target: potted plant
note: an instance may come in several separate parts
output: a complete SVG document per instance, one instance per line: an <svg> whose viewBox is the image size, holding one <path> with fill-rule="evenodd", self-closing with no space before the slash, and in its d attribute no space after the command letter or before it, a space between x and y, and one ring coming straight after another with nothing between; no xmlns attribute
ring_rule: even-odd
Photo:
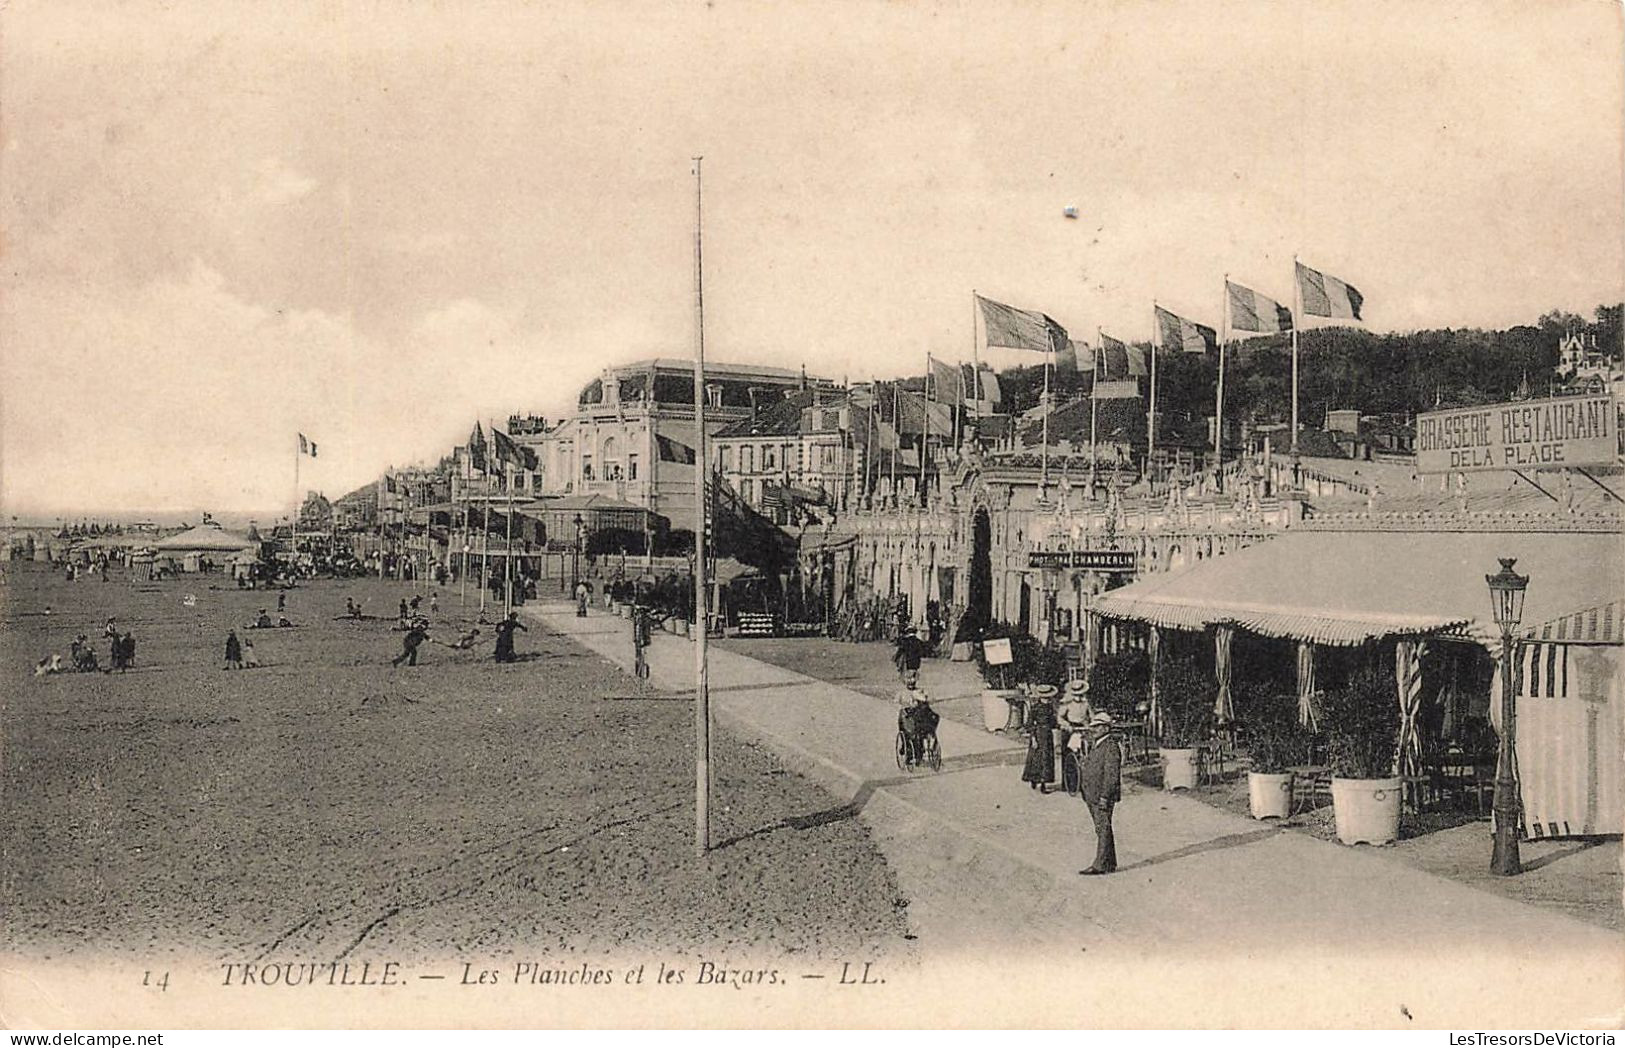
<svg viewBox="0 0 1625 1048"><path fill-rule="evenodd" d="M1065 674L1064 656L1058 651L1044 648L1036 639L1007 623L994 623L984 631L977 652L977 661L985 686L981 695L984 726L988 731L1019 730L1022 726L1019 684L1050 684L1059 687ZM1010 662L989 662L988 644L1002 649L1004 640L1009 644Z"/></svg>
<svg viewBox="0 0 1625 1048"><path fill-rule="evenodd" d="M1160 715L1159 750L1163 765L1163 786L1164 790L1191 789L1197 785L1198 745L1208 737L1211 724L1214 681L1189 658L1170 658L1162 662L1157 673Z"/></svg>
<svg viewBox="0 0 1625 1048"><path fill-rule="evenodd" d="M1292 766L1303 762L1308 752L1310 736L1299 722L1295 696L1273 688L1262 687L1243 695L1240 707L1247 719L1241 733L1247 747L1250 763L1248 775L1251 814L1256 819L1288 817L1291 809Z"/></svg>
<svg viewBox="0 0 1625 1048"><path fill-rule="evenodd" d="M1338 839L1346 844L1364 843L1385 844L1397 839L1400 813L1401 781L1395 773L1399 716L1393 677L1372 666L1353 674L1346 687L1326 693L1323 721L1331 763L1333 803Z"/></svg>

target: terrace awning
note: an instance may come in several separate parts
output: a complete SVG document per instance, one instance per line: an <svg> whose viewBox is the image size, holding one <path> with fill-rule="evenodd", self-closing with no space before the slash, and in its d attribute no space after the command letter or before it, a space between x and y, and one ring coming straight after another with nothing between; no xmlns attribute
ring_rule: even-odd
<svg viewBox="0 0 1625 1048"><path fill-rule="evenodd" d="M1102 616L1191 631L1227 623L1260 635L1351 647L1383 636L1462 631L1480 640L1496 635L1485 576L1498 570L1498 557L1515 557L1518 573L1530 575L1523 621L1541 623L1574 610L1607 603L1625 588L1625 547L1619 534L1564 532L1291 531L1235 553L1201 562L1185 571L1153 575L1103 596L1094 607Z"/></svg>

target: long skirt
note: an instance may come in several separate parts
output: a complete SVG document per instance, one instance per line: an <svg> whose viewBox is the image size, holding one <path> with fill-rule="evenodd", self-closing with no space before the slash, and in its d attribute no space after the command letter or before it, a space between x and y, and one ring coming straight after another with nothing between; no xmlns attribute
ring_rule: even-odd
<svg viewBox="0 0 1625 1048"><path fill-rule="evenodd" d="M1035 729L1029 739L1027 755L1022 777L1023 781L1031 783L1049 784L1054 782L1054 757L1053 736L1049 729Z"/></svg>

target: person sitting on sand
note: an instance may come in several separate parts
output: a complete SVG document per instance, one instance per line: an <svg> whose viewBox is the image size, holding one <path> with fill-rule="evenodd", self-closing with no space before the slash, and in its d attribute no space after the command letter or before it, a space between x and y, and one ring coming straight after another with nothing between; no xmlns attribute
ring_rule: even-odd
<svg viewBox="0 0 1625 1048"><path fill-rule="evenodd" d="M260 609L256 618L249 628L256 628L260 629L269 628L273 628L274 624L265 609Z"/></svg>
<svg viewBox="0 0 1625 1048"><path fill-rule="evenodd" d="M104 629L104 637L111 638L118 636L118 632L115 623L116 619L110 616Z"/></svg>
<svg viewBox="0 0 1625 1048"><path fill-rule="evenodd" d="M449 646L459 650L470 650L474 648L481 633L478 628L472 628L460 635L458 639Z"/></svg>
<svg viewBox="0 0 1625 1048"><path fill-rule="evenodd" d="M37 664L34 671L36 677L64 672L60 655L54 654L43 658Z"/></svg>
<svg viewBox="0 0 1625 1048"><path fill-rule="evenodd" d="M226 669L242 669L242 651L241 644L234 630L230 630L225 642L225 655Z"/></svg>

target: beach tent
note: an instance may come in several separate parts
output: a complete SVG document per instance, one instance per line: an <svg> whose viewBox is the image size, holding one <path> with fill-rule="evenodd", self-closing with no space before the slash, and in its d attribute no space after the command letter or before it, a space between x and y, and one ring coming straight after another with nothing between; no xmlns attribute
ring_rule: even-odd
<svg viewBox="0 0 1625 1048"><path fill-rule="evenodd" d="M1622 774L1622 725L1625 715L1625 600L1613 600L1539 623L1524 632L1516 658L1518 694L1516 704L1517 763L1524 827L1530 838L1581 836L1618 833L1625 824L1625 778ZM1491 718L1499 724L1500 674L1492 685Z"/></svg>
<svg viewBox="0 0 1625 1048"><path fill-rule="evenodd" d="M216 525L205 524L192 527L154 543L154 547L158 552L183 553L191 552L225 554L248 550L257 553L258 545L245 537L228 532Z"/></svg>

